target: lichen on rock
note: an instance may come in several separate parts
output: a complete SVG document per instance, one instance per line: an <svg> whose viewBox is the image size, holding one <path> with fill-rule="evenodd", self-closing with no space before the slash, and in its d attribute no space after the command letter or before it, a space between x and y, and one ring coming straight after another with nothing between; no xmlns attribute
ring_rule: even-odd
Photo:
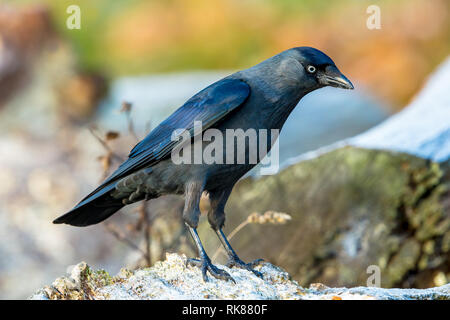
<svg viewBox="0 0 450 320"><path fill-rule="evenodd" d="M52 285L39 289L30 299L63 300L115 300L184 299L272 299L281 300L328 299L333 300L356 299L441 299L450 300L450 285L429 289L387 289L358 287L350 289L344 288L330 288L321 284L314 284L307 288L302 287L284 270L267 262L257 268L263 275L263 279L259 278L249 271L219 266L231 274L237 283L220 280L210 277L208 282L204 282L199 269L186 265L186 255L168 254L166 260L158 262L152 267L131 271L123 268L117 276L111 276L104 270L94 271L84 262L77 265L72 269L70 276L56 279Z"/></svg>
<svg viewBox="0 0 450 320"><path fill-rule="evenodd" d="M69 277L61 277L56 279L50 286L46 286L40 289L33 295L32 299L68 300L76 300L95 299L96 291L97 289L120 281L130 274L126 269L121 270L118 276L112 277L104 270L93 271L85 262L82 262L73 267Z"/></svg>

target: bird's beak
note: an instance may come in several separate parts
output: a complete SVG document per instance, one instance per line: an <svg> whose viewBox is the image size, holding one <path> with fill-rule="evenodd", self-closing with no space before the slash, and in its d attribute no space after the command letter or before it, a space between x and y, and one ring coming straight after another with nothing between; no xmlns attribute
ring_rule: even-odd
<svg viewBox="0 0 450 320"><path fill-rule="evenodd" d="M337 67L333 66L328 66L325 71L325 72L321 74L318 78L320 83L326 86L330 86L345 89L354 89L354 87L350 80L339 71Z"/></svg>

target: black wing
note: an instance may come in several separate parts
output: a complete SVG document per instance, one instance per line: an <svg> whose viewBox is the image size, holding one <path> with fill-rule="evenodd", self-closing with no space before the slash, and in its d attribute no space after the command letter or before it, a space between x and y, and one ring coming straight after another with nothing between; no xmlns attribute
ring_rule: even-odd
<svg viewBox="0 0 450 320"><path fill-rule="evenodd" d="M223 79L209 86L198 93L191 98L182 106L153 130L140 142L132 149L127 160L119 166L119 168L96 189L79 203L77 207L96 198L111 189L111 183L116 181L140 169L151 166L169 156L177 141L172 141L171 137L174 130L181 129L189 130L192 133L194 125L194 121L202 121L202 130L206 130L218 122L231 112L240 106L246 100L250 93L250 88L246 83L241 80L235 79Z"/></svg>
<svg viewBox="0 0 450 320"><path fill-rule="evenodd" d="M127 160L100 186L81 201L70 211L64 215L54 220L54 223L65 223L78 226L86 226L100 222L107 218L124 206L121 200L112 198L110 194L118 180L143 168L151 166L169 156L177 141L172 141L171 137L174 130L183 129L190 131L192 137L194 121L201 121L203 130L207 129L216 124L228 114L240 106L249 97L250 89L245 82L235 79L225 79L215 83L201 91L190 99L157 127L145 138L132 149Z"/></svg>
<svg viewBox="0 0 450 320"><path fill-rule="evenodd" d="M250 92L250 88L245 82L235 79L224 79L213 84L195 95L152 131L130 151L129 157L104 183L108 183L126 176L142 168L151 166L168 156L177 142L171 140L172 133L178 129L184 129L193 132L194 125L194 121L201 121L203 130L208 129L242 104L246 99Z"/></svg>

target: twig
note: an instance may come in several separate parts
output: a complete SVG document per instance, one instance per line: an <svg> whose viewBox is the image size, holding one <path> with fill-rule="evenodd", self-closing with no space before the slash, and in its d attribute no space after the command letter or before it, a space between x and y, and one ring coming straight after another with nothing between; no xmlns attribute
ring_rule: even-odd
<svg viewBox="0 0 450 320"><path fill-rule="evenodd" d="M132 120L131 115L132 104L124 101L123 103L122 101L122 106L120 112L121 112L125 113L127 121L128 127L128 132L134 137L136 141L139 141L139 139L136 133L134 128L134 124Z"/></svg>
<svg viewBox="0 0 450 320"><path fill-rule="evenodd" d="M146 200L143 200L138 210L140 217L136 225L136 229L140 229L141 225L143 227L143 231L146 251L145 258L148 266L151 266L152 262L151 255L151 230L152 220L148 211L148 206ZM133 136L136 142L139 142L139 138L136 134L133 121L131 115L132 104L127 102L122 102L121 112L125 113L128 125L128 133Z"/></svg>
<svg viewBox="0 0 450 320"><path fill-rule="evenodd" d="M143 221L144 227L143 234L144 232L146 251L146 256L147 266L151 266L152 262L151 255L151 234L150 236L151 228L151 223L149 215L147 208L147 203L144 199L140 208L140 213L142 221Z"/></svg>
<svg viewBox="0 0 450 320"><path fill-rule="evenodd" d="M93 127L89 128L90 133L95 137L109 154L118 161L123 162L124 160L124 159L115 153L104 139L102 139L95 131Z"/></svg>
<svg viewBox="0 0 450 320"><path fill-rule="evenodd" d="M270 211L266 211L263 215L256 212L251 214L229 234L228 239L229 241L243 228L247 225L252 223L261 224L276 224L274 225L284 224L290 220L291 220L291 216L287 214L282 212ZM214 261L218 256L221 252L225 253L222 247L220 245L216 250L213 256L212 260Z"/></svg>
<svg viewBox="0 0 450 320"><path fill-rule="evenodd" d="M148 259L147 253L140 249L138 245L137 245L129 239L118 230L110 223L105 223L104 225L107 230L118 240L122 242L133 249L138 251L144 256L147 261Z"/></svg>

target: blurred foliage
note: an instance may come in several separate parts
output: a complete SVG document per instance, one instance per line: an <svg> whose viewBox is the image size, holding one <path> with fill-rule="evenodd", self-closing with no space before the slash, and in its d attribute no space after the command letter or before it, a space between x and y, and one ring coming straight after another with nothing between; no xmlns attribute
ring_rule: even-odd
<svg viewBox="0 0 450 320"><path fill-rule="evenodd" d="M366 26L368 15L365 10L374 1L356 0L335 1L319 0L220 0L216 1L200 0L117 0L113 1L103 0L41 0L41 3L49 6L58 29L72 41L84 67L89 70L102 70L112 76L196 69L237 69L247 67L290 47L305 45L314 46L327 52L348 76L369 87L381 97L399 106L403 105L419 88L425 77L450 51L449 0L417 0L375 1L381 8L381 30L368 30ZM82 30L68 30L65 26L68 15L65 10L72 4L77 4L81 7ZM15 1L14 3L30 4L30 0Z"/></svg>

